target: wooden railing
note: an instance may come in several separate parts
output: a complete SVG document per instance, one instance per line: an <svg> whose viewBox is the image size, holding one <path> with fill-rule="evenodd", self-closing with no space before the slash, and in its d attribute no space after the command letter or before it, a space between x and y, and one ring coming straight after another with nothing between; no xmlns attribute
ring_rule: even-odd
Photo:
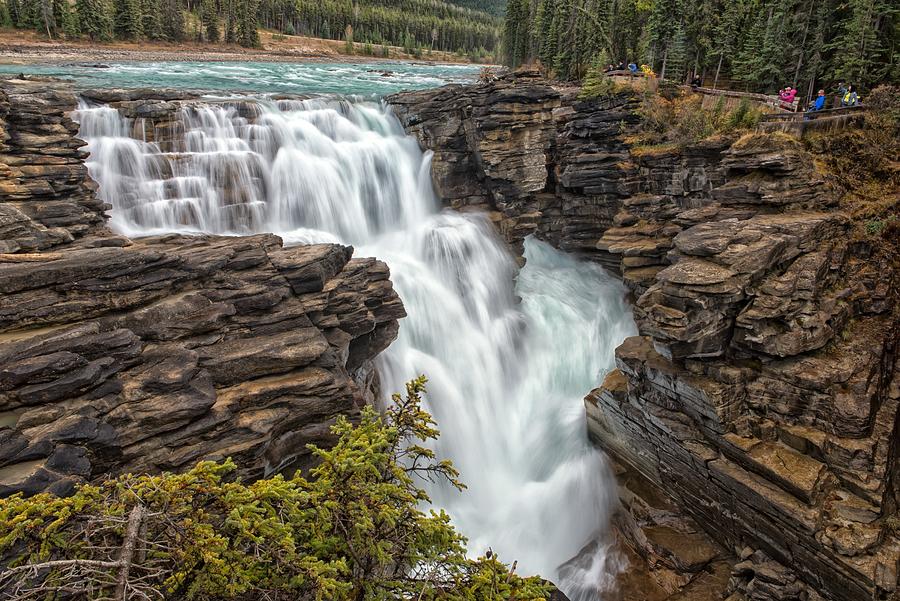
<svg viewBox="0 0 900 601"><path fill-rule="evenodd" d="M800 138L813 132L819 133L840 131L849 127L857 127L863 122L866 106L853 106L794 113L775 113L763 115L757 127L757 131L770 133L778 132Z"/></svg>
<svg viewBox="0 0 900 601"><path fill-rule="evenodd" d="M749 101L751 104L768 109L767 112L776 111L783 111L789 114L797 110L799 103L799 99L795 98L791 103L784 102L778 96L755 93L711 88L699 86L697 87L691 87L692 91L699 93L712 98L723 97L726 99L726 108L728 109L744 100Z"/></svg>
<svg viewBox="0 0 900 601"><path fill-rule="evenodd" d="M813 111L786 113L771 113L762 116L761 121L766 122L778 122L805 121L860 114L867 109L864 105L851 106L828 109L822 109L817 111Z"/></svg>

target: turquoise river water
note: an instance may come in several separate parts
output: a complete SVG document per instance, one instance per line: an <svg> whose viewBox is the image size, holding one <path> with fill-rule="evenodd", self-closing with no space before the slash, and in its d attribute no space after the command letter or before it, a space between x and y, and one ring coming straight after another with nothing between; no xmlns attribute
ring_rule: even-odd
<svg viewBox="0 0 900 601"><path fill-rule="evenodd" d="M391 62L334 63L330 62L282 63L257 62L120 62L116 63L53 64L0 65L0 74L28 74L73 79L80 88L175 88L196 90L261 93L318 94L333 94L378 96L406 90L437 87L449 83L462 83L474 80L480 68L476 65L435 64Z"/></svg>

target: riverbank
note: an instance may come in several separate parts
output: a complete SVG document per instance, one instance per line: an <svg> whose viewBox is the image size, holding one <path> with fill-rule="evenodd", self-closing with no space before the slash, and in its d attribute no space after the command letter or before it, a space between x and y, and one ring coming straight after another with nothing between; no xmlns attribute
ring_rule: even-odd
<svg viewBox="0 0 900 601"><path fill-rule="evenodd" d="M0 30L0 64L71 63L81 64L132 61L162 62L166 61L215 62L245 61L260 62L368 62L404 60L428 64L474 64L465 57L437 51L418 59L395 46L388 47L389 57L382 56L378 46L379 56L362 55L362 44L356 44L358 54L346 54L344 41L294 36L278 35L268 31L260 31L261 48L255 49L233 45L186 42L175 44L143 41L139 43L118 42L102 43L83 41L51 40L32 31L16 30Z"/></svg>

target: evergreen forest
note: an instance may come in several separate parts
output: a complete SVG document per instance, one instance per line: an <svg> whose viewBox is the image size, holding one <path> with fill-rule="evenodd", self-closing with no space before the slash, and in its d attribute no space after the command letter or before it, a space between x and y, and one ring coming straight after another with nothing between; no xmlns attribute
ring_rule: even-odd
<svg viewBox="0 0 900 601"><path fill-rule="evenodd" d="M823 87L831 87L842 81L866 90L881 82L900 80L900 4L893 0L644 0L509 0L503 36L503 60L511 66L537 62L561 79L582 79L590 65L647 64L660 76L675 81L686 81L697 73L709 85L770 94L790 84L804 95Z"/></svg>
<svg viewBox="0 0 900 601"><path fill-rule="evenodd" d="M435 50L473 54L484 56L496 50L503 18L497 16L504 8L495 1L481 0L464 0L460 5L439 0L0 0L0 22L6 26L36 30L51 38L84 39L95 41L132 40L151 40L169 42L198 41L212 43L222 42L251 47L259 46L258 27L267 28L286 35L302 35L358 43L403 46L406 51Z"/></svg>

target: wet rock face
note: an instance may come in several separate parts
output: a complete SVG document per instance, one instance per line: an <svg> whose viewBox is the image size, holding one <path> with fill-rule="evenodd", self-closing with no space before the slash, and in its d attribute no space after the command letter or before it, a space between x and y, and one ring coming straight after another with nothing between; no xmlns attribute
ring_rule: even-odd
<svg viewBox="0 0 900 601"><path fill-rule="evenodd" d="M353 414L377 387L370 361L395 338L404 309L390 282L388 267L375 259L352 259L352 248L330 244L284 248L277 236L221 237L176 235L130 240L110 232L83 165L82 142L73 137L77 129L66 115L76 100L57 83L4 82L0 126L6 134L0 168L6 170L0 210L0 494L70 491L75 483L123 471L181 470L202 459L233 457L245 477L252 478L303 465L308 459L307 443L327 444L332 438L328 428L338 415ZM66 165L66 170L24 170L23 164Z"/></svg>
<svg viewBox="0 0 900 601"><path fill-rule="evenodd" d="M551 88L531 74L474 86L404 94L391 99L405 124L428 149L448 142L452 154L435 156L435 185L450 205L474 198L496 214L499 228L515 250L523 235L532 234L602 264L621 277L632 292L639 334L617 349L617 368L586 400L590 436L621 466L620 493L624 510L615 523L634 560L648 567L650 586L622 583L639 598L683 598L876 600L899 594L900 542L897 531L900 472L900 379L896 365L899 328L894 314L900 282L892 260L866 242L850 241L850 222L800 142L776 135L713 139L686 148L653 152L629 148L624 140L637 124L636 99L625 95L592 102L575 101L572 91ZM463 134L466 111L478 112L474 132L502 119L523 140L549 140L529 162L518 155L535 151L512 139L485 150ZM675 543L703 533L719 545L727 559L711 557L700 567ZM512 158L535 169L528 177L506 177L493 166ZM518 99L519 107L503 104L492 120L490 100L499 92ZM705 597L691 587L699 572L718 593ZM537 190L539 164L546 164L545 185ZM550 108L553 121L538 117Z"/></svg>
<svg viewBox="0 0 900 601"><path fill-rule="evenodd" d="M0 217L0 253L39 251L88 235L105 222L101 212L107 208L94 194L95 185L90 179L83 161L86 155L80 148L84 143L77 139L78 126L66 116L65 111L76 105L75 95L65 87L52 85L45 81L16 81L0 83Z"/></svg>
<svg viewBox="0 0 900 601"><path fill-rule="evenodd" d="M547 189L555 135L553 111L560 106L560 94L535 74L524 74L515 79L506 78L479 86L448 86L443 88L398 94L387 98L407 132L416 136L424 147L433 150L432 179L439 197L452 207L463 210L473 207L491 212L508 241L521 252L522 239L537 229L542 192Z"/></svg>

